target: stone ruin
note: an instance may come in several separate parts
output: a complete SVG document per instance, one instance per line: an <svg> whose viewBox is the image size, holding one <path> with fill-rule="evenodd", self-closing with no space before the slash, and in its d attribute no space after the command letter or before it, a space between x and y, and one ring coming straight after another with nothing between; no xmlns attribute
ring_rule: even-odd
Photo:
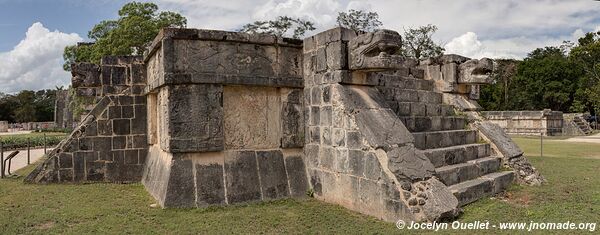
<svg viewBox="0 0 600 235"><path fill-rule="evenodd" d="M6 121L0 121L0 132L8 132L8 122Z"/></svg>
<svg viewBox="0 0 600 235"><path fill-rule="evenodd" d="M480 113L488 120L502 127L507 134L524 135L532 135L557 136L563 134L563 113L559 111L552 111L547 109L540 111L485 111Z"/></svg>
<svg viewBox="0 0 600 235"><path fill-rule="evenodd" d="M583 136L593 134L593 128L591 124L585 119L585 116L590 114L580 113L564 113L563 116L562 134L569 136Z"/></svg>
<svg viewBox="0 0 600 235"><path fill-rule="evenodd" d="M201 207L311 195L318 199L385 220L435 221L455 218L463 205L503 191L513 181L529 184L540 184L544 180L500 127L485 120L479 113L477 102L479 86L488 82L494 63L489 59L473 60L451 54L421 62L397 55L403 40L396 31L384 30L362 34L343 28L335 28L307 38L303 41L266 35L192 29L168 29L162 29L143 57L105 57L99 65L85 63L73 65L73 85L78 95L95 97L97 104L68 138L59 145L24 181L34 183L83 182L141 182L162 207Z"/></svg>
<svg viewBox="0 0 600 235"><path fill-rule="evenodd" d="M72 96L68 90L57 90L56 95L55 107L54 112L54 121L56 128L69 128L67 129L73 128L74 124L76 123L74 119L74 114L72 108Z"/></svg>

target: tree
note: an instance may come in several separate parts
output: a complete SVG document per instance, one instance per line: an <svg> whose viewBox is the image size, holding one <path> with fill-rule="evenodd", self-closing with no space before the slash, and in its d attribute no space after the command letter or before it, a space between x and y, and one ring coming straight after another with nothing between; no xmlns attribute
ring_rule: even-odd
<svg viewBox="0 0 600 235"><path fill-rule="evenodd" d="M131 2L124 5L118 12L119 18L115 20L104 20L94 26L88 33L88 37L94 41L91 43L80 44L77 46L69 46L65 48L63 55L65 62L64 69L68 71L71 63L78 62L89 62L98 63L103 56L110 55L142 55L146 47L156 36L161 28L168 27L177 27L182 28L186 27L187 22L186 18L177 13L171 12L159 12L156 4L150 3Z"/></svg>
<svg viewBox="0 0 600 235"><path fill-rule="evenodd" d="M288 31L293 30L292 38L298 39L303 36L306 32L310 31L315 30L314 23L310 21L297 18L293 18L286 16L278 16L275 20L263 21L257 21L244 25L238 32L253 33L263 33L275 35L281 37L288 34Z"/></svg>
<svg viewBox="0 0 600 235"><path fill-rule="evenodd" d="M377 30L382 24L381 20L380 22L378 13L374 12L367 12L360 10L351 9L347 12L339 12L337 18L337 22L339 26L351 29L357 32L371 32Z"/></svg>
<svg viewBox="0 0 600 235"><path fill-rule="evenodd" d="M37 121L36 116L36 112L34 104L36 94L32 91L24 90L17 94L16 97L18 104L17 108L14 111L14 115L15 121L20 122L32 122Z"/></svg>
<svg viewBox="0 0 600 235"><path fill-rule="evenodd" d="M412 58L419 59L419 60L442 55L444 50L439 44L435 43L432 39L432 35L436 32L438 28L434 25L429 24L425 26L421 26L417 28L411 28L405 29L403 38L402 49L402 55Z"/></svg>
<svg viewBox="0 0 600 235"><path fill-rule="evenodd" d="M513 80L517 72L517 68L520 61L508 59L495 60L496 65L495 72L492 74L493 78L493 84L482 86L481 89L479 104L486 110L505 110L509 103L510 99L513 95L510 90L514 87Z"/></svg>
<svg viewBox="0 0 600 235"><path fill-rule="evenodd" d="M585 71L585 75L582 77L579 88L576 95L576 101L580 108L584 107L588 110L591 111L597 115L600 111L600 32L591 32L578 39L577 45L571 48L569 58Z"/></svg>
<svg viewBox="0 0 600 235"><path fill-rule="evenodd" d="M498 61L499 68L496 71L493 84L483 88L480 103L486 110L539 110L548 108L554 110L566 112L573 110L573 106L578 105L575 101L577 90L580 85L580 79L584 73L582 69L569 59L565 51L559 47L546 47L536 49L530 53L523 61L518 62Z"/></svg>

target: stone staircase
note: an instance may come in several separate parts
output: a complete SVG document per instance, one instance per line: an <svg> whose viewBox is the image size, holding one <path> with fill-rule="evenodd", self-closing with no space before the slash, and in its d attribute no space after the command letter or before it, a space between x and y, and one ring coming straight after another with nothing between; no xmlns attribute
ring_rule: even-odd
<svg viewBox="0 0 600 235"><path fill-rule="evenodd" d="M580 115L576 115L575 117L574 115L573 121L582 132L586 135L588 135L592 133L593 131L591 127L587 121L581 116Z"/></svg>
<svg viewBox="0 0 600 235"><path fill-rule="evenodd" d="M415 138L415 146L422 150L436 168L436 175L451 191L458 199L461 206L475 201L480 198L501 192L511 183L514 176L513 171L501 171L502 163L499 157L492 155L490 144L480 142L477 131L468 129L466 117L455 114L453 106L443 104L442 93L433 92L433 81L416 78L411 75L407 76L392 74L380 74L380 80L383 85L380 89L389 105L399 117Z"/></svg>

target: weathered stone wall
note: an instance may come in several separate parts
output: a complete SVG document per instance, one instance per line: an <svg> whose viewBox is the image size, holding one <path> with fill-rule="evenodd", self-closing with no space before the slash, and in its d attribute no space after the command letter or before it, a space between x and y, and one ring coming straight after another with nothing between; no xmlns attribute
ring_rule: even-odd
<svg viewBox="0 0 600 235"><path fill-rule="evenodd" d="M302 157L302 148L304 144L304 133L302 105L303 96L302 89L301 47L298 42L267 35L255 35L218 31L187 29L164 29L154 42L146 58L149 83L148 100L149 154L142 181L147 189L163 207L200 207L217 204L229 204L306 195L307 187L306 173Z"/></svg>
<svg viewBox="0 0 600 235"><path fill-rule="evenodd" d="M432 177L434 167L424 155L413 146L414 138L396 115L387 105L383 96L375 86L380 84L378 80L362 70L394 68L399 65L395 58L390 58L391 64L382 63L376 58L359 58L365 55L351 49L371 48L379 42L395 44L399 38L395 32L388 31L360 36L350 30L342 28L335 28L305 39L304 46L305 105L307 136L304 151L311 186L316 198L389 221L403 220L435 220L456 215L457 200L442 183Z"/></svg>
<svg viewBox="0 0 600 235"><path fill-rule="evenodd" d="M489 74L492 72L494 66L492 60L485 58L478 60L457 55L449 54L434 58L431 58L420 62L418 67L424 70L424 79L434 81L434 91L442 92L444 103L452 105L461 110L466 111L477 111L482 109L477 102L480 95L480 86L491 82Z"/></svg>
<svg viewBox="0 0 600 235"><path fill-rule="evenodd" d="M55 107L54 114L54 123L57 128L73 128L75 124L73 118L73 111L71 107L72 98L69 90L57 90L56 95Z"/></svg>
<svg viewBox="0 0 600 235"><path fill-rule="evenodd" d="M563 126L563 113L558 111L542 110L544 111L485 111L481 113L487 120L498 125L504 129L506 133L510 134L527 135L538 135L542 134L548 136L561 135Z"/></svg>
<svg viewBox="0 0 600 235"><path fill-rule="evenodd" d="M0 121L0 132L7 132L8 130L8 122L6 121Z"/></svg>
<svg viewBox="0 0 600 235"><path fill-rule="evenodd" d="M48 155L47 159L25 179L29 182L80 182L85 181L118 182L140 182L147 153L146 114L146 99L143 95L141 87L145 85L145 75L140 58L118 57L105 57L100 65L88 64L80 64L72 66L74 76L73 81L73 87L77 89L79 95L95 97L98 101L94 107L71 134L68 138L64 140Z"/></svg>

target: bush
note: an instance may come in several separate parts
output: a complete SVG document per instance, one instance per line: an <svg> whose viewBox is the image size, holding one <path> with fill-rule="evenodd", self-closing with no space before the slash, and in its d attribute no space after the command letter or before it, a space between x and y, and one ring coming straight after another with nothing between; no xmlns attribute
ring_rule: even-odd
<svg viewBox="0 0 600 235"><path fill-rule="evenodd" d="M28 144L31 148L38 147L44 147L44 134L29 134L27 135L20 135L4 136L0 138L0 141L3 145L4 150L19 149L23 149L27 148ZM46 147L52 147L56 145L66 137L66 135L59 133L55 133L46 135Z"/></svg>
<svg viewBox="0 0 600 235"><path fill-rule="evenodd" d="M48 128L44 129L40 129L35 131L38 132L47 132L62 133L66 133L68 134L72 132L73 130L74 129L66 128Z"/></svg>

